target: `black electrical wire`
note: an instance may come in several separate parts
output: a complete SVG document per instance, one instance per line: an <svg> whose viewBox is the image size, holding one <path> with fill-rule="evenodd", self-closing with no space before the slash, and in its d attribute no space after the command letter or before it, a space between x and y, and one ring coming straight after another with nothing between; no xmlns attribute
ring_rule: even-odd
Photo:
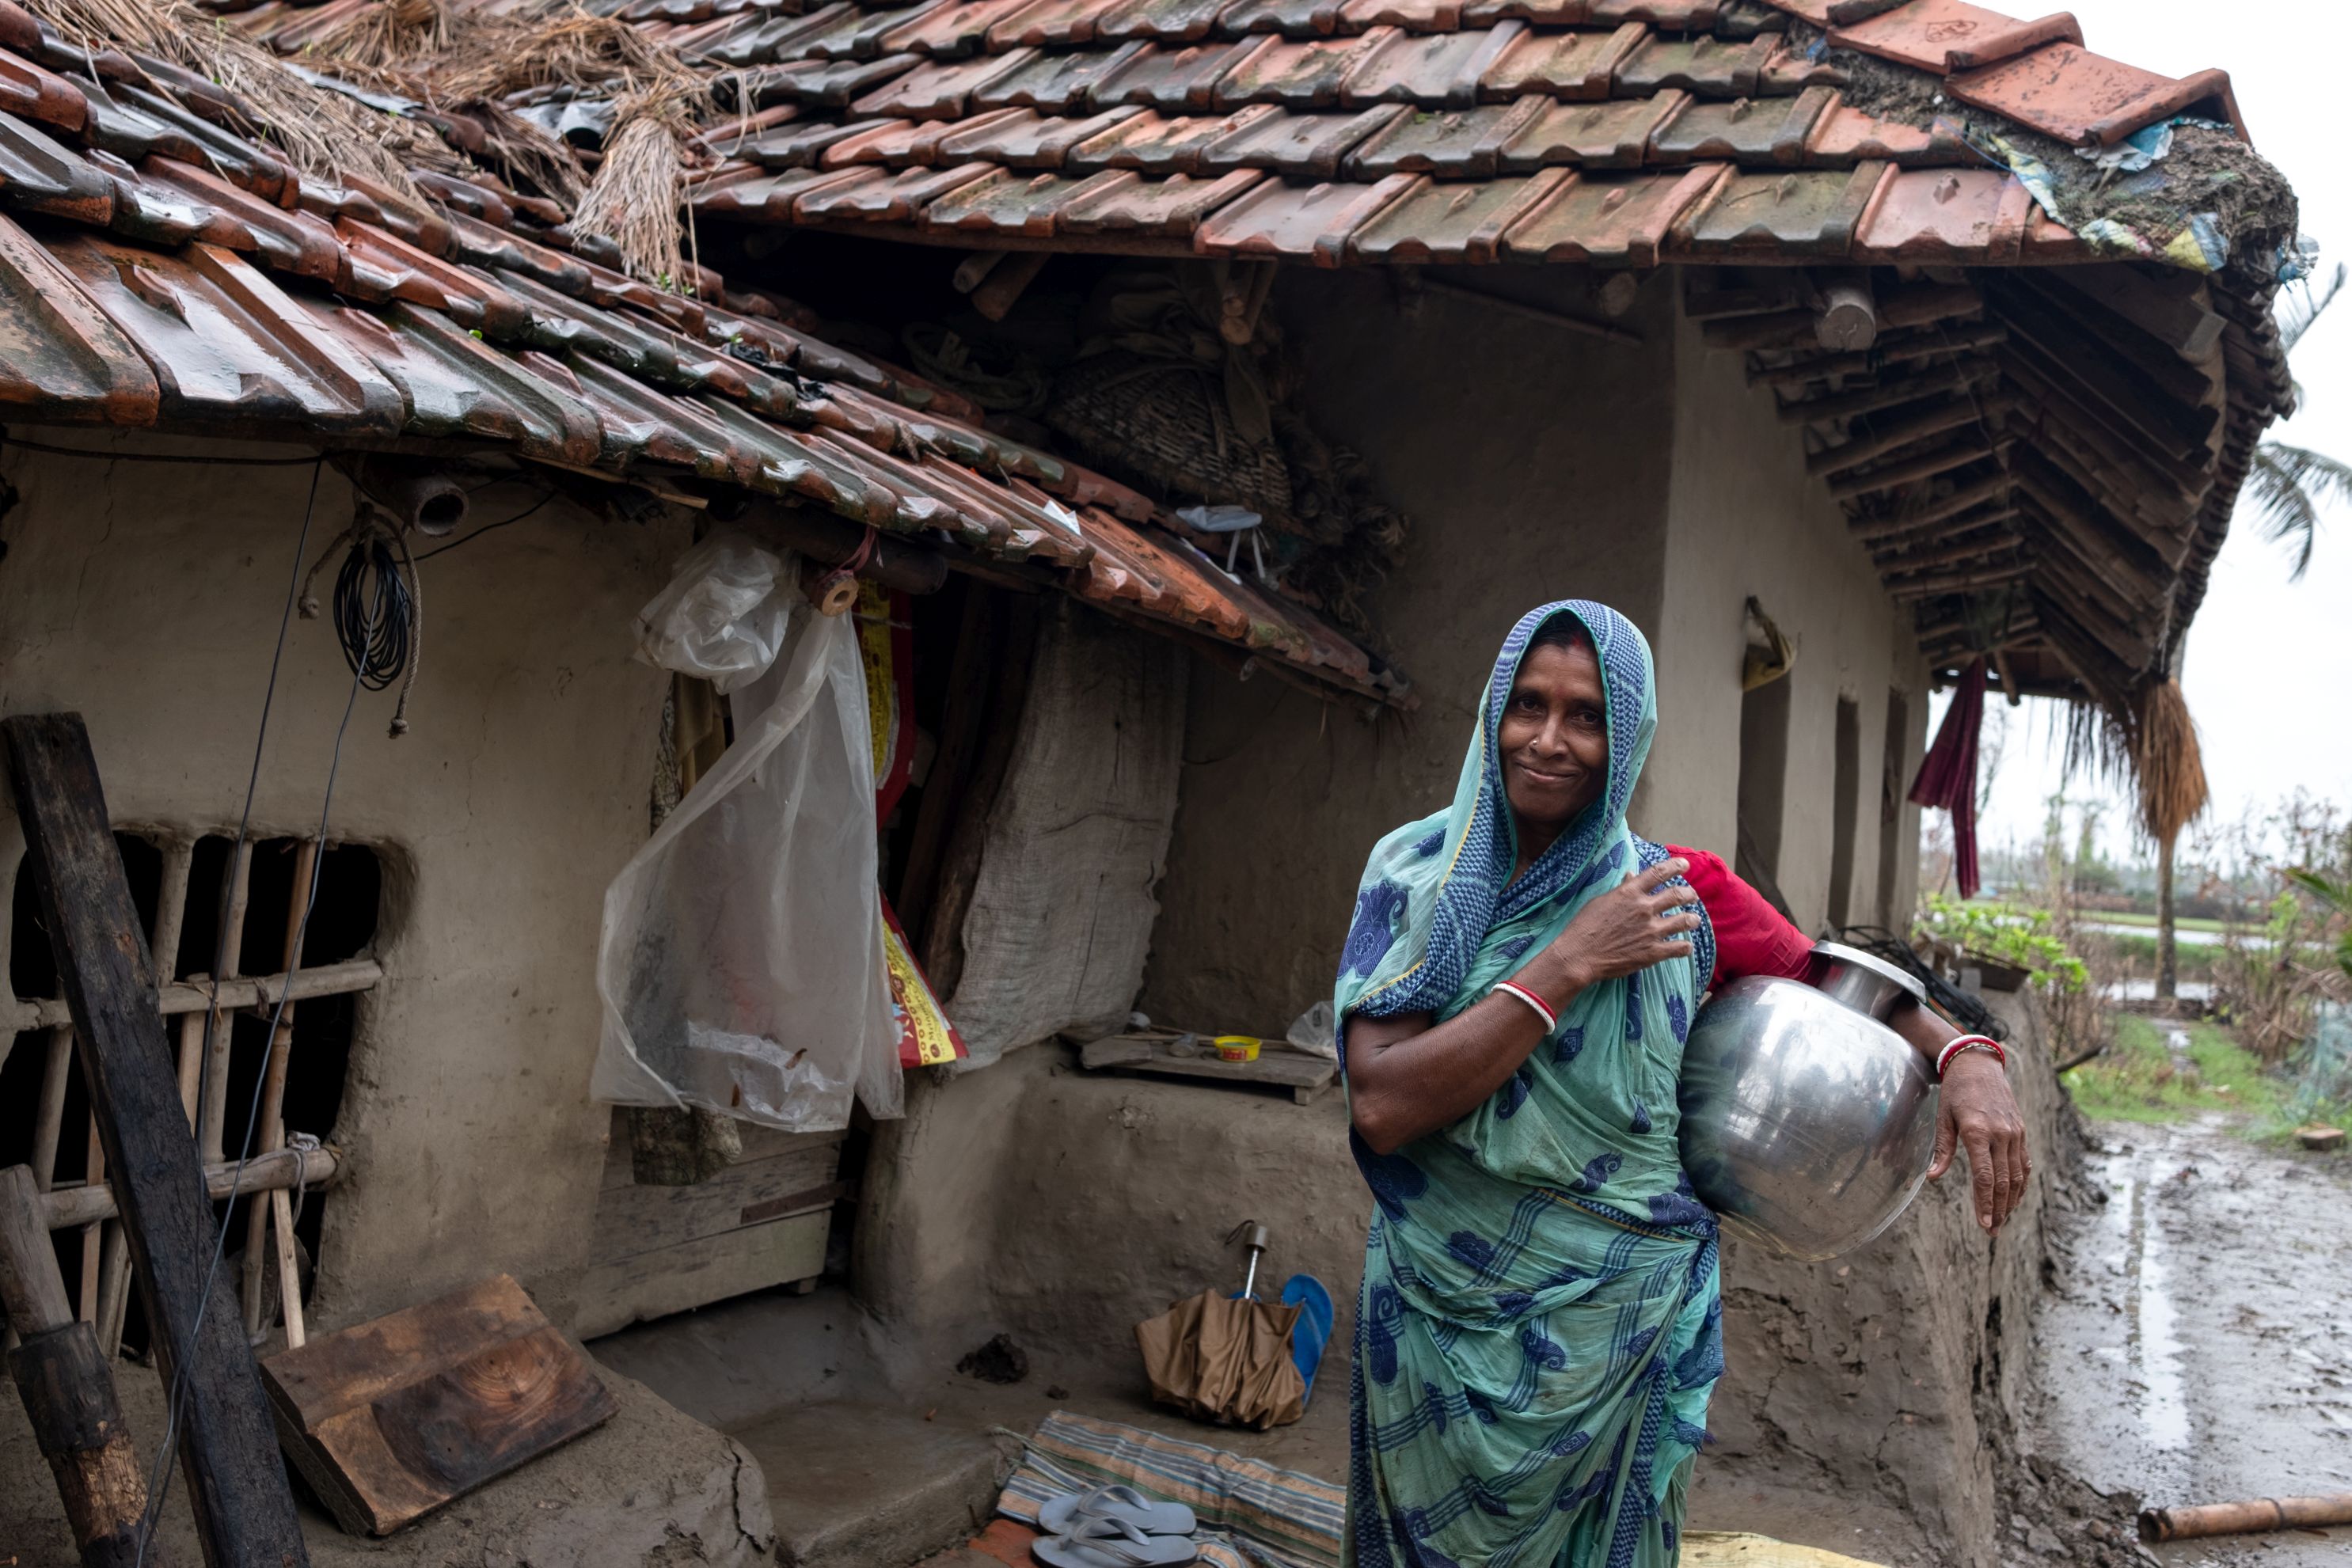
<svg viewBox="0 0 2352 1568"><path fill-rule="evenodd" d="M525 520L545 507L555 497L555 492L549 491L531 506L518 513L499 521L483 526L460 538L414 556L413 560L418 564L469 543L485 534Z"/></svg>
<svg viewBox="0 0 2352 1568"><path fill-rule="evenodd" d="M247 791L223 885L216 922L215 956L211 969L213 992L206 1013L199 1059L210 1059L215 1030L223 1024L218 1003L219 977L225 967L235 868L249 840L251 814L288 632L297 604L309 530L312 520L324 458L313 458L314 470L293 558L293 569L265 690ZM143 1565L169 1486L176 1428L184 1405L190 1346L183 1345L173 1354L173 1375L167 1405L167 1422L148 1481L149 1502L141 1521L137 1562ZM229 1210L225 1208L216 1237L213 1270L207 1274L206 1297L226 1241ZM202 1104L198 1106L197 1146L202 1147ZM207 1302L201 1301L194 1322L200 1324Z"/></svg>
<svg viewBox="0 0 2352 1568"><path fill-rule="evenodd" d="M408 664L416 606L407 579L387 537L378 534L354 540L338 572L331 600L331 623L349 666L364 690L381 691L401 677Z"/></svg>

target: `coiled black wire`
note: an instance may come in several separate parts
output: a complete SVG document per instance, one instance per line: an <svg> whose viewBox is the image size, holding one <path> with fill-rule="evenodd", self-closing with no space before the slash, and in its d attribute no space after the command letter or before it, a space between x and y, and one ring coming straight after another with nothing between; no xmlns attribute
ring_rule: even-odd
<svg viewBox="0 0 2352 1568"><path fill-rule="evenodd" d="M334 630L350 668L366 690L382 691L400 678L408 666L415 605L407 580L386 538L377 535L355 540L337 573L331 611Z"/></svg>

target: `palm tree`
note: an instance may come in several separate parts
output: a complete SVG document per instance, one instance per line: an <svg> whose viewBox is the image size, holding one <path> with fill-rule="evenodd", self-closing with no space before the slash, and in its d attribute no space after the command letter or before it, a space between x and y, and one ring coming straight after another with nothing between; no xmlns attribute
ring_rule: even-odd
<svg viewBox="0 0 2352 1568"><path fill-rule="evenodd" d="M2352 465L2321 453L2273 440L2258 444L2246 485L2267 538L2285 545L2294 558L2290 580L2301 580L2312 559L2323 502L2352 503ZM2283 348L2288 355L2347 285L2347 267L2339 263L2324 291L2305 287L2299 297L2290 297L2279 322ZM2299 407L2305 399L2299 382L2294 385L2294 401Z"/></svg>

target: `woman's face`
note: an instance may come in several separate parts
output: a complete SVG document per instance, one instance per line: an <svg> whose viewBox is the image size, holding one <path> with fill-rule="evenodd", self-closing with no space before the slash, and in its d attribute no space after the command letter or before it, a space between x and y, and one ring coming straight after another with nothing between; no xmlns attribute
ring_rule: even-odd
<svg viewBox="0 0 2352 1568"><path fill-rule="evenodd" d="M1517 816L1529 824L1561 830L1600 797L1606 784L1608 754L1605 695L1597 658L1590 644L1580 642L1571 646L1538 645L1522 661L1499 723L1499 743L1507 797Z"/></svg>

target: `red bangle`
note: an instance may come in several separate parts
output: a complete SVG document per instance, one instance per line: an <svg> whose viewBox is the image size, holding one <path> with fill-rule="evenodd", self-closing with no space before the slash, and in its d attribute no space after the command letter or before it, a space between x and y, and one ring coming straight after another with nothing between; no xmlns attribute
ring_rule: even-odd
<svg viewBox="0 0 2352 1568"><path fill-rule="evenodd" d="M1978 1050L1990 1052L2005 1070L2006 1066L2006 1054L1999 1042L1985 1035L1961 1035L1946 1043L1937 1054L1935 1075L1938 1083L1942 1081L1951 1061L1965 1051Z"/></svg>
<svg viewBox="0 0 2352 1568"><path fill-rule="evenodd" d="M1502 981L1496 984L1493 988L1494 992L1507 994L1523 1002L1535 1011L1542 1020L1547 1036L1557 1029L1558 1018L1556 1010L1532 991L1509 981Z"/></svg>

